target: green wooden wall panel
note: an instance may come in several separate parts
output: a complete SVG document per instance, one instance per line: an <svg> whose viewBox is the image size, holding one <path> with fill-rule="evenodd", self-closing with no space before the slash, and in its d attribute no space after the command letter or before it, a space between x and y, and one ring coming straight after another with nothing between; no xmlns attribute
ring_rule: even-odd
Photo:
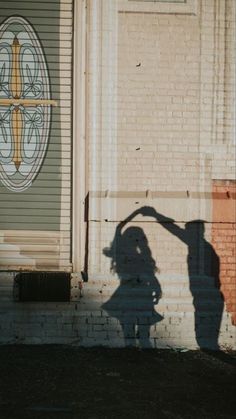
<svg viewBox="0 0 236 419"><path fill-rule="evenodd" d="M50 131L47 149L42 166L32 184L29 188L21 192L10 191L0 180L0 230L10 230L14 229L27 230L52 230L56 231L60 229L61 197L61 182L62 172L70 175L70 168L71 152L70 148L71 130L71 123L69 115L65 124L59 103L58 107L52 107L52 114ZM60 97L61 88L68 90L69 97L67 105L70 110L72 89L71 76L60 79L60 63L68 63L66 68L70 73L72 58L72 30L71 21L72 11L69 3L58 0L13 1L9 1L0 1L0 26L7 17L18 15L26 19L33 27L41 44L46 59L50 82L51 98L60 102ZM67 142L65 160L62 161L62 140ZM67 10L63 12L63 26L60 26L61 5L66 5ZM70 202L70 185L68 191L64 192ZM63 48L60 50L60 39L63 39ZM63 121L63 139L61 135L61 125ZM63 172L64 167L69 169ZM61 34L65 34L65 40Z"/></svg>

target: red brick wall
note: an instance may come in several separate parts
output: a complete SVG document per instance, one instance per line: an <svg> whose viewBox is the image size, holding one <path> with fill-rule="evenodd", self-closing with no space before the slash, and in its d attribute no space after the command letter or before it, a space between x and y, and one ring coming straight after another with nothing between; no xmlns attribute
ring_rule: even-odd
<svg viewBox="0 0 236 419"><path fill-rule="evenodd" d="M236 181L220 180L213 180L213 189L212 193L213 203L212 243L220 259L220 274L221 290L224 296L227 310L232 316L232 323L236 326L236 199Z"/></svg>

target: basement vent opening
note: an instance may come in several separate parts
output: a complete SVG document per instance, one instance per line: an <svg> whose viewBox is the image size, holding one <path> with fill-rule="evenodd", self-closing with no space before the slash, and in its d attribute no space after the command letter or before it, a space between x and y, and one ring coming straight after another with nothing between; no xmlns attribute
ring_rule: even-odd
<svg viewBox="0 0 236 419"><path fill-rule="evenodd" d="M70 273L60 272L23 272L17 274L14 279L14 294L15 300L23 302L66 302L70 301L71 282L70 284L71 277Z"/></svg>

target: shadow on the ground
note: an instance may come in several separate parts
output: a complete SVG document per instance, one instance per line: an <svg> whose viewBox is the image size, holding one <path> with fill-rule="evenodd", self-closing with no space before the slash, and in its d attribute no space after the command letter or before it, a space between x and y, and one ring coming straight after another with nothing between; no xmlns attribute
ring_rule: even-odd
<svg viewBox="0 0 236 419"><path fill-rule="evenodd" d="M182 353L170 350L160 350L114 349L96 348L90 349L61 346L1 346L0 351L0 419L55 419L131 418L166 419L231 419L235 418L236 404L235 394L236 368L230 363L225 363L226 359L235 360L236 353L215 358L216 353L193 351Z"/></svg>

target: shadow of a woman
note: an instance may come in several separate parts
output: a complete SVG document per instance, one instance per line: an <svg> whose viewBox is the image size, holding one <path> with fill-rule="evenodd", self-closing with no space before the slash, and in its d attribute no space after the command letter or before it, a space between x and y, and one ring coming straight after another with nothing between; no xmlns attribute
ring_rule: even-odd
<svg viewBox="0 0 236 419"><path fill-rule="evenodd" d="M186 223L184 228L179 227L173 220L159 213L152 207L142 207L139 212L146 216L151 216L162 224L160 225L187 245L188 251L187 260L189 279L189 285L193 300L194 312L195 334L199 348L204 349L220 350L218 340L224 305L224 300L220 288L219 271L220 273L220 260L212 245L205 239L205 228L203 220L194 220Z"/></svg>
<svg viewBox="0 0 236 419"><path fill-rule="evenodd" d="M104 248L102 253L111 259L111 271L118 275L120 282L119 286L109 300L101 307L112 317L116 317L119 321L122 328L126 346L130 346L151 347L150 336L150 326L162 320L164 318L155 311L155 306L161 297L161 287L155 275L157 269L149 247L147 238L141 227L134 226L124 229L125 225L133 219L140 211L136 210L125 220L117 226L114 238L109 248Z"/></svg>

